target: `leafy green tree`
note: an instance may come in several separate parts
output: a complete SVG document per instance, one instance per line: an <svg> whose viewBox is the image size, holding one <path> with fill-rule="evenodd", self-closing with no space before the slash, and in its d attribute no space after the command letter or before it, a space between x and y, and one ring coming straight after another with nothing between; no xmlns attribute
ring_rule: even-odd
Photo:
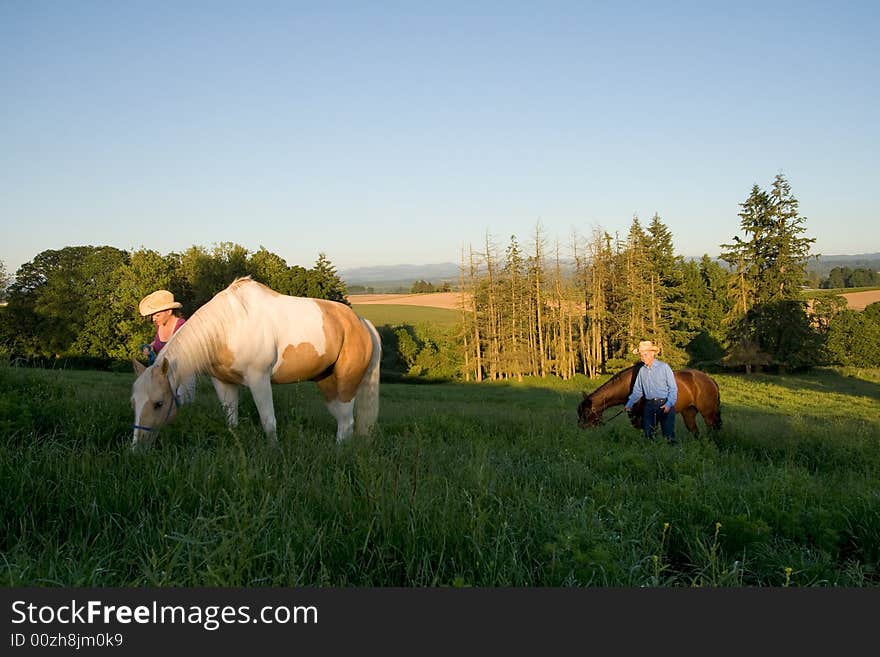
<svg viewBox="0 0 880 657"><path fill-rule="evenodd" d="M214 246L212 254L213 259L217 264L222 289L232 283L235 279L249 274L249 251L244 247L235 243L229 242L221 242Z"/></svg>
<svg viewBox="0 0 880 657"><path fill-rule="evenodd" d="M846 308L846 299L838 295L827 295L808 300L812 322L816 326L820 333L826 333L833 319Z"/></svg>
<svg viewBox="0 0 880 657"><path fill-rule="evenodd" d="M184 306L190 315L206 303L218 292L225 288L232 281L226 281L218 265L212 256L204 247L193 245L181 253L172 253L167 256L173 267L174 275L170 289Z"/></svg>
<svg viewBox="0 0 880 657"><path fill-rule="evenodd" d="M848 282L848 287L865 287L877 285L880 281L880 274L869 269L865 268L857 268L853 270Z"/></svg>
<svg viewBox="0 0 880 657"><path fill-rule="evenodd" d="M88 291L84 298L87 320L79 329L72 348L74 354L102 358L107 358L120 354L113 348L125 339L120 333L120 320L124 318L116 310L124 310L121 304L126 301L118 272L130 263L129 253L110 247L101 247L88 255L81 263L79 271L83 283Z"/></svg>
<svg viewBox="0 0 880 657"><path fill-rule="evenodd" d="M743 367L748 375L754 370L759 370L772 362L772 357L761 350L759 346L755 340L749 337L745 337L733 343L726 352L722 359L725 366L734 368Z"/></svg>
<svg viewBox="0 0 880 657"><path fill-rule="evenodd" d="M281 294L290 294L290 273L288 265L284 259L261 246L259 250L251 255L247 264L247 269L253 278Z"/></svg>
<svg viewBox="0 0 880 657"><path fill-rule="evenodd" d="M859 312L852 310L843 310L831 321L826 341L826 350L831 363L861 367L880 367L880 302L873 304L876 310Z"/></svg>
<svg viewBox="0 0 880 657"><path fill-rule="evenodd" d="M783 369L800 370L820 364L823 360L822 347L822 336L814 329L811 319L806 311L806 303L800 300L787 299L775 301L756 307L747 314L746 321L754 327L754 335L757 342L765 352L772 355L774 363Z"/></svg>
<svg viewBox="0 0 880 657"><path fill-rule="evenodd" d="M826 289L838 289L847 287L847 282L851 273L850 267L834 267L831 270L827 279L823 282L822 287Z"/></svg>
<svg viewBox="0 0 880 657"><path fill-rule="evenodd" d="M20 268L10 289L8 319L16 328L16 334L12 339L11 350L24 355L92 355L86 344L76 344L81 332L95 330L102 324L107 295L114 293L112 272L127 260L126 252L107 246L74 246L61 249L44 251Z"/></svg>
<svg viewBox="0 0 880 657"><path fill-rule="evenodd" d="M111 325L116 339L89 335L89 339L93 345L92 350L113 359L125 360L138 355L140 345L150 341L155 330L149 319L140 316L138 306L140 300L157 289L166 289L172 292L177 300L181 300L181 292L175 284L175 270L176 260L172 257L164 257L154 250L141 249L133 252L126 261L113 272L114 293L108 297L104 312L108 318L101 321L102 326ZM184 301L183 316L190 316L195 310Z"/></svg>
<svg viewBox="0 0 880 657"><path fill-rule="evenodd" d="M411 372L415 365L419 350L419 348L408 327L400 327L395 332L397 339L397 350L399 355L406 367Z"/></svg>

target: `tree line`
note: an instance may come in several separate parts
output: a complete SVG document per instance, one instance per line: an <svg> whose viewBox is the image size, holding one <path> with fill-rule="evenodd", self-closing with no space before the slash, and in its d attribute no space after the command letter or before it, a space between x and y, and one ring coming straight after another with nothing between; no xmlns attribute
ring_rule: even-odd
<svg viewBox="0 0 880 657"><path fill-rule="evenodd" d="M459 326L453 330L428 326L397 326L381 329L384 344L383 371L418 377L453 378L474 381L556 376L566 379L615 372L635 362L634 348L641 339L652 339L663 347L662 358L676 368L684 366L791 370L826 364L880 367L880 303L859 312L847 310L841 296L825 296L806 301L802 295L813 244L787 180L779 174L767 191L755 185L739 209L740 233L722 246L720 261L706 256L694 261L675 254L673 235L657 213L646 225L635 215L625 235L596 228L587 237L573 233L566 244L551 243L540 221L524 245L514 234L502 249L489 234L479 248L463 250L458 285L463 302ZM263 247L254 252L226 241L209 249L198 246L165 255L145 248L131 253L108 246L76 246L44 251L20 268L8 288L8 306L0 311L0 352L23 357L72 357L127 361L152 334L152 325L137 313L138 300L158 288L171 289L189 316L238 276L249 275L281 293L346 301L346 287L323 252L311 269L288 263ZM438 287L419 280L419 292Z"/></svg>
<svg viewBox="0 0 880 657"><path fill-rule="evenodd" d="M619 370L635 361L634 350L640 340L651 339L662 346L662 358L674 366L725 366L750 371L756 368L795 370L828 363L880 366L880 312L849 312L841 297L826 297L809 303L802 297L814 239L805 236L805 218L799 214L798 203L784 175L778 175L766 191L755 184L739 209L741 235L722 245L721 264L705 255L698 262L675 255L672 233L656 213L646 226L634 216L626 235L612 234L599 228L586 238L573 234L565 247L557 241L550 246L540 221L524 247L514 234L502 252L489 234L478 252L472 246L462 253L460 286L465 300L460 338L462 377L474 381L553 376L569 379L579 372L590 377Z"/></svg>
<svg viewBox="0 0 880 657"><path fill-rule="evenodd" d="M138 346L152 338L153 328L150 322L138 314L138 302L155 289L169 289L183 305L184 316L189 316L237 277L248 275L281 293L329 299L346 303L346 290L333 265L322 252L312 268L286 264L284 259L262 247L254 253L235 243L223 242L210 249L198 246L165 255L146 249L129 252L109 246L74 246L40 252L34 259L20 267L7 291L8 305L0 314L0 348L8 354L25 358L60 357L102 360L127 360L138 352Z"/></svg>
<svg viewBox="0 0 880 657"><path fill-rule="evenodd" d="M880 273L871 269L859 267L854 269L844 266L832 268L828 277L822 281L821 288L826 289L833 289L866 287L880 285Z"/></svg>
<svg viewBox="0 0 880 657"><path fill-rule="evenodd" d="M448 292L453 291L450 282L446 281L436 284L421 279L414 282L409 291L414 294Z"/></svg>

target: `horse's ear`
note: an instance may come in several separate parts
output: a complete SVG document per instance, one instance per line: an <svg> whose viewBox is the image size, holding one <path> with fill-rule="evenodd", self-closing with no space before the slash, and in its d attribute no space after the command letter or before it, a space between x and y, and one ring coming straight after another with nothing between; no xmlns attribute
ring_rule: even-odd
<svg viewBox="0 0 880 657"><path fill-rule="evenodd" d="M582 392L583 398L585 400L589 399L589 394L585 392Z"/></svg>
<svg viewBox="0 0 880 657"><path fill-rule="evenodd" d="M146 370L146 366L135 358L132 358L133 369L135 374L139 376Z"/></svg>
<svg viewBox="0 0 880 657"><path fill-rule="evenodd" d="M161 364L160 371L163 376L167 374L169 366L168 360L167 359L163 359Z"/></svg>

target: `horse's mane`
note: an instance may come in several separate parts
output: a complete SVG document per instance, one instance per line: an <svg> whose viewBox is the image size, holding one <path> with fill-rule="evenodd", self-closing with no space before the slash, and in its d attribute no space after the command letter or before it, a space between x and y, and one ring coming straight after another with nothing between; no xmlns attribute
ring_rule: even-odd
<svg viewBox="0 0 880 657"><path fill-rule="evenodd" d="M172 368L174 379L178 382L186 382L195 376L208 370L218 349L226 345L228 341L228 327L238 324L248 312L247 306L241 291L242 287L253 282L250 276L236 278L227 288L218 293L209 301L198 309L170 339L157 358L167 360Z"/></svg>
<svg viewBox="0 0 880 657"><path fill-rule="evenodd" d="M622 380L632 372L633 375L628 384L629 389L627 394L632 391L632 388L635 382L635 375L638 369L643 366L643 362L639 362L614 374L610 379L600 386L589 395L591 397L600 391L604 392L622 382Z"/></svg>

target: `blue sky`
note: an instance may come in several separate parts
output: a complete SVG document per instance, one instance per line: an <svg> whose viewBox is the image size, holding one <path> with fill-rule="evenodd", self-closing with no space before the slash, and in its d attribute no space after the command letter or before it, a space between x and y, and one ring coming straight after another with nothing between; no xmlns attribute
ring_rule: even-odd
<svg viewBox="0 0 880 657"><path fill-rule="evenodd" d="M11 273L45 249L87 244L172 251L231 240L253 250L264 246L294 264L310 265L323 250L337 267L458 261L463 246L481 247L488 231L502 248L513 233L526 245L539 220L549 238L566 244L573 230L588 236L595 227L625 233L635 213L646 223L658 212L682 255L716 254L739 230L738 208L754 184L767 188L780 171L789 179L817 253L880 252L877 200L880 90L879 3L437 2L51 2L0 0L0 258Z"/></svg>

